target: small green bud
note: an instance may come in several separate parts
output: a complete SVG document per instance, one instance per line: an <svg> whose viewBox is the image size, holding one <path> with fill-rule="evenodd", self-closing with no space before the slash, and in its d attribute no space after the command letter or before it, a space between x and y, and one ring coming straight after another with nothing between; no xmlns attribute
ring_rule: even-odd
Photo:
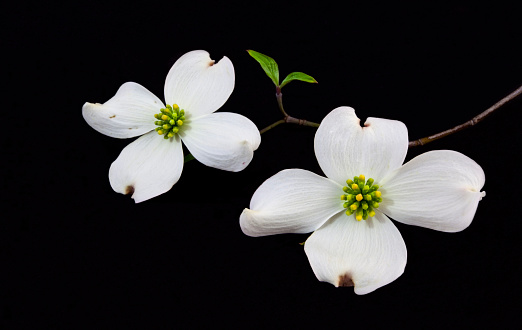
<svg viewBox="0 0 522 330"><path fill-rule="evenodd" d="M368 190L369 192L370 187L368 185L364 185L363 190L362 188L362 193L365 194L367 194Z"/></svg>
<svg viewBox="0 0 522 330"><path fill-rule="evenodd" d="M361 209L357 209L356 214L356 219L357 221L361 221L363 218L363 210Z"/></svg>

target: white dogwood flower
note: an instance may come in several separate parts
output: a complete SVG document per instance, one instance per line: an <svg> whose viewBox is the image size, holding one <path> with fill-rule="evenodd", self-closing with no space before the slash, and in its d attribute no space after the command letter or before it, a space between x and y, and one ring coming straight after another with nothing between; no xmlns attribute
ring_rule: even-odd
<svg viewBox="0 0 522 330"><path fill-rule="evenodd" d="M400 233L388 216L399 222L447 232L456 232L464 229L471 223L479 202L486 193L480 191L486 180L482 168L468 157L455 151L443 150L426 152L403 165L408 147L407 128L402 122L377 118L368 118L363 128L352 107L341 107L334 110L325 117L317 131L314 142L315 153L320 166L327 178L299 169L283 170L265 181L255 192L250 203L250 209L245 209L240 216L240 226L247 236L260 236L287 233L314 233L305 241L305 251L316 277L337 286L353 286L356 294L366 294L393 281L403 273L407 257L406 246Z"/></svg>
<svg viewBox="0 0 522 330"><path fill-rule="evenodd" d="M228 58L224 57L216 64L205 50L196 50L185 54L176 61L167 75L164 88L166 105L158 98L144 87L134 82L127 82L120 87L115 96L103 104L85 103L82 109L83 116L89 125L103 134L117 138L129 138L143 135L124 148L118 157L112 164L109 171L110 184L115 191L124 194L131 194L136 203L141 202L166 192L179 180L183 168L184 160L182 141L196 160L208 166L230 171L241 171L249 164L260 143L260 134L255 124L247 118L238 114L225 112L213 113L226 102L233 90L235 82L234 67Z"/></svg>

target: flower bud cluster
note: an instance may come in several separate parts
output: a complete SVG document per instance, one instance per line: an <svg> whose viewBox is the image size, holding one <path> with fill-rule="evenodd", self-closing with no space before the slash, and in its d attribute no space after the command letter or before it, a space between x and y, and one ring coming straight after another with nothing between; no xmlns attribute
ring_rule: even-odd
<svg viewBox="0 0 522 330"><path fill-rule="evenodd" d="M160 113L154 115L155 119L159 119L154 122L158 127L155 129L159 135L164 135L164 138L167 139L172 137L179 132L180 128L184 124L185 120L185 111L179 107L176 103L171 106L167 104L165 108L160 109Z"/></svg>
<svg viewBox="0 0 522 330"><path fill-rule="evenodd" d="M350 215L354 214L357 221L365 220L375 215L375 209L379 207L379 203L382 202L382 193L378 189L380 185L374 184L374 179L371 178L365 181L365 176L361 174L359 177L354 177L353 180L349 179L346 181L347 186L343 187L343 190L346 194L341 195L341 200L345 200L343 207L347 209L345 214Z"/></svg>

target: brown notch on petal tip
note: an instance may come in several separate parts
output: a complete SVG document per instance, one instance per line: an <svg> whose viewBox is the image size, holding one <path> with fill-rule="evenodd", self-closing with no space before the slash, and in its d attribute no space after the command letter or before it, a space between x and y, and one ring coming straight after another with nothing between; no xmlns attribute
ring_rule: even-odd
<svg viewBox="0 0 522 330"><path fill-rule="evenodd" d="M366 120L363 125L363 121L361 120L360 119L359 124L362 128L370 127L371 126L370 123L369 124Z"/></svg>
<svg viewBox="0 0 522 330"><path fill-rule="evenodd" d="M134 192L134 187L132 186L127 186L125 191L125 195L130 195L128 194L132 195Z"/></svg>
<svg viewBox="0 0 522 330"><path fill-rule="evenodd" d="M338 286L341 287L350 287L354 286L354 282L353 282L350 274L348 273L344 274L339 276Z"/></svg>
<svg viewBox="0 0 522 330"><path fill-rule="evenodd" d="M115 118L116 116L117 115L113 115L108 118Z"/></svg>
<svg viewBox="0 0 522 330"><path fill-rule="evenodd" d="M209 67L214 65L215 63L214 59L213 61L212 59L209 63Z"/></svg>

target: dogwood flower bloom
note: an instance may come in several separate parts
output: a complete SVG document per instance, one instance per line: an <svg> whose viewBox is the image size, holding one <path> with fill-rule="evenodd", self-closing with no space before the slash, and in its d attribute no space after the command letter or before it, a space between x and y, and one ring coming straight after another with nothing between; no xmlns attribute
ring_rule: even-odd
<svg viewBox="0 0 522 330"><path fill-rule="evenodd" d="M245 209L240 216L240 224L245 235L260 236L284 233L314 233L306 240L304 248L312 268L317 278L337 286L354 286L355 294L366 294L393 281L403 273L406 264L407 252L403 238L388 216L402 223L448 232L456 232L464 229L471 223L479 202L486 193L480 191L486 180L482 168L471 159L458 152L445 150L427 152L402 165L408 149L408 138L406 126L402 122L377 118L368 118L363 128L352 107L336 108L324 118L317 131L314 142L315 153L320 166L327 178L299 169L283 170L265 181L255 192L250 203L250 209Z"/></svg>
<svg viewBox="0 0 522 330"><path fill-rule="evenodd" d="M103 134L117 138L129 138L141 135L138 139L126 146L111 166L109 172L110 184L115 191L124 194L131 194L136 203L141 202L166 192L179 180L183 168L184 160L182 141L196 160L208 166L230 171L241 171L249 164L260 143L260 134L255 124L245 117L238 114L225 112L213 113L226 102L233 90L235 82L234 67L228 58L224 57L217 63L211 59L206 51L197 50L185 54L176 61L167 75L164 88L166 105L158 98L144 87L134 82L127 82L120 87L115 96L103 104L85 103L82 109L83 116L89 125Z"/></svg>

